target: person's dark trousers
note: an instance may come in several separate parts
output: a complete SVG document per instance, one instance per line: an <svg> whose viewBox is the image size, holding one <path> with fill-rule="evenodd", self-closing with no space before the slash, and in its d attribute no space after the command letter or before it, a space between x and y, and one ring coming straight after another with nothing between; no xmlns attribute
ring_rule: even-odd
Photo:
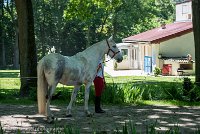
<svg viewBox="0 0 200 134"><path fill-rule="evenodd" d="M99 77L95 77L94 81L95 91L95 101L94 99L95 103L95 112L98 113L104 113L105 111L101 109L101 95L104 89L105 84L104 83L104 78Z"/></svg>
<svg viewBox="0 0 200 134"><path fill-rule="evenodd" d="M105 111L101 109L101 96L95 96L95 112L98 113L105 113Z"/></svg>

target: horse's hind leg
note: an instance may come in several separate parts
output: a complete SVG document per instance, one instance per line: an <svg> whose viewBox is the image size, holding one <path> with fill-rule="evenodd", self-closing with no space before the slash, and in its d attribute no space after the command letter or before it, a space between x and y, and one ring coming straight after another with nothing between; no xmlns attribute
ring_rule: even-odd
<svg viewBox="0 0 200 134"><path fill-rule="evenodd" d="M80 85L76 85L75 87L74 85L74 89L72 93L70 102L68 106L67 107L67 111L66 115L67 117L71 117L72 116L71 112L72 106L73 103L76 98L78 90L80 89Z"/></svg>
<svg viewBox="0 0 200 134"><path fill-rule="evenodd" d="M54 120L54 116L55 115L51 114L50 106L50 102L53 94L56 88L56 86L57 84L52 85L54 86L49 86L49 87L46 97L46 111L47 121L48 123L52 123Z"/></svg>

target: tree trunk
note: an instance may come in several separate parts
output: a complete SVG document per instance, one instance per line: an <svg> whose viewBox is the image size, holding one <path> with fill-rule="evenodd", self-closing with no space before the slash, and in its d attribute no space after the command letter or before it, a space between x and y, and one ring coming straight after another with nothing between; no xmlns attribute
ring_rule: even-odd
<svg viewBox="0 0 200 134"><path fill-rule="evenodd" d="M193 30L194 34L195 50L195 74L196 76L195 81L198 86L200 86L200 24L199 26L200 22L200 0L192 0L192 4L193 20Z"/></svg>
<svg viewBox="0 0 200 134"><path fill-rule="evenodd" d="M13 63L14 69L19 69L19 47L18 49L19 43L19 31L17 27L16 26L16 30L15 33L16 31L15 38L14 51Z"/></svg>
<svg viewBox="0 0 200 134"><path fill-rule="evenodd" d="M6 63L5 50L4 38L4 34L2 40L2 65L5 69L6 67Z"/></svg>
<svg viewBox="0 0 200 134"><path fill-rule="evenodd" d="M41 36L42 50L42 56L43 58L46 54L45 40L45 34L44 27L44 23L43 21L42 26L40 24L40 32Z"/></svg>
<svg viewBox="0 0 200 134"><path fill-rule="evenodd" d="M1 25L0 30L0 36L1 38L0 43L1 53L0 58L1 58L0 62L0 66L2 66L4 68L6 65L5 54L5 50L4 37L4 33L3 35L4 31L4 21L3 23L4 19L4 13L3 0L1 0L0 5L1 3L1 9L0 14L1 12L0 16L1 14L1 22L0 27Z"/></svg>
<svg viewBox="0 0 200 134"><path fill-rule="evenodd" d="M33 13L32 4L31 0L15 0L17 13L18 17L19 37L19 48L20 66L20 70L21 82L20 93L22 97L24 96L28 96L30 92L31 87L36 87L37 83L36 77L37 75L37 59L35 42L34 33L34 26Z"/></svg>

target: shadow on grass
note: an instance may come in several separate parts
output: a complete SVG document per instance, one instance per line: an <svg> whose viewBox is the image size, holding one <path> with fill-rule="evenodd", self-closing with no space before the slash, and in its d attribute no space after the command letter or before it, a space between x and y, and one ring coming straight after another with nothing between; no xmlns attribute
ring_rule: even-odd
<svg viewBox="0 0 200 134"><path fill-rule="evenodd" d="M0 78L19 78L19 72L17 71L12 71L14 72L10 71L3 71L5 72L0 72Z"/></svg>

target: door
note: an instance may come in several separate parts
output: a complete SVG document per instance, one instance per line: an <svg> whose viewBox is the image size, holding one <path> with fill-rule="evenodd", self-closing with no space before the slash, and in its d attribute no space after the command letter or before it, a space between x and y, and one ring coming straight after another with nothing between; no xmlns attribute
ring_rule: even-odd
<svg viewBox="0 0 200 134"><path fill-rule="evenodd" d="M145 56L144 59L144 72L150 74L152 71L152 57L148 56Z"/></svg>
<svg viewBox="0 0 200 134"><path fill-rule="evenodd" d="M131 65L130 63L131 68L136 69L138 69L138 48L134 48L130 51L132 51L131 54Z"/></svg>

